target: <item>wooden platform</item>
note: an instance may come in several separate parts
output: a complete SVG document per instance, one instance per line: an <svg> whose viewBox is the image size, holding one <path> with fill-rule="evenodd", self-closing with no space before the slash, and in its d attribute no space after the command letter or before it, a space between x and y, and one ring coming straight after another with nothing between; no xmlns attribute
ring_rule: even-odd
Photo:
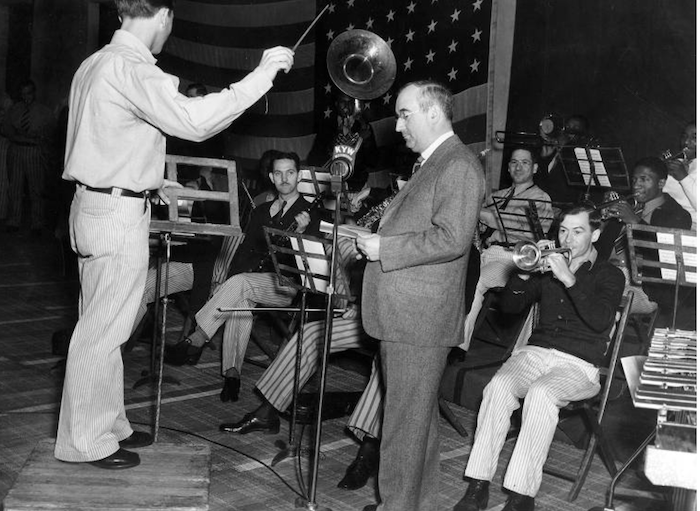
<svg viewBox="0 0 700 511"><path fill-rule="evenodd" d="M54 440L45 440L39 442L22 469L4 501L4 511L50 510L55 511L95 511L99 510L124 511L170 510L175 511L204 511L209 509L210 446L206 445L157 444L138 450L142 463L137 467L125 470L105 470L81 463L67 463L56 460L53 455Z"/></svg>

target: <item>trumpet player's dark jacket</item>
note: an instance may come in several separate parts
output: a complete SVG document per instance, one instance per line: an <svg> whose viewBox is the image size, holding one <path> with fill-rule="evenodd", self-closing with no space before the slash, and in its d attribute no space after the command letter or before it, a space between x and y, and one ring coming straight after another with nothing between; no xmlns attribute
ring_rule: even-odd
<svg viewBox="0 0 700 511"><path fill-rule="evenodd" d="M245 238L237 250L231 265L229 277L236 274L250 272L275 272L272 260L269 256L269 251L264 232L264 225L286 231L295 220L295 216L309 209L313 205L300 195L278 221L270 216L270 209L275 200L267 202L257 207L253 212L245 231ZM311 222L303 233L316 236L320 235L319 226L320 221L317 214L312 209L309 213L311 217ZM292 266L295 264L292 256L287 256L291 260L285 261Z"/></svg>
<svg viewBox="0 0 700 511"><path fill-rule="evenodd" d="M576 283L568 289L550 273L532 275L529 280L524 280L516 274L512 275L501 296L501 306L504 312L519 312L539 301L539 321L527 344L553 349L573 355L600 367L603 363L610 331L614 321L617 308L621 300L625 283L624 274L616 267L607 261L599 259L585 262L575 273Z"/></svg>

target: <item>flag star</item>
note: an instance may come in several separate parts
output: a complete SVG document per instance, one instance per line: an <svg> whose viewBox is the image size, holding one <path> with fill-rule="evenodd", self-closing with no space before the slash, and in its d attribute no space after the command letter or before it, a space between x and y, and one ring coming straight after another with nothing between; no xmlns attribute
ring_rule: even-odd
<svg viewBox="0 0 700 511"><path fill-rule="evenodd" d="M373 27L374 22L373 18L369 18L366 23L366 28L367 30L371 30Z"/></svg>
<svg viewBox="0 0 700 511"><path fill-rule="evenodd" d="M449 78L449 82L450 81L456 80L457 70L456 70L453 68L450 69L452 70L448 73Z"/></svg>
<svg viewBox="0 0 700 511"><path fill-rule="evenodd" d="M434 58L436 53L431 49L426 55L427 62L433 62Z"/></svg>
<svg viewBox="0 0 700 511"><path fill-rule="evenodd" d="M334 3L330 3L329 5L328 12L330 13L334 13L335 11L335 5Z"/></svg>
<svg viewBox="0 0 700 511"><path fill-rule="evenodd" d="M459 10L455 9L451 16L450 16L452 20L453 23L457 22L459 19L459 15L461 14L461 10Z"/></svg>
<svg viewBox="0 0 700 511"><path fill-rule="evenodd" d="M388 105L390 102L392 97L393 97L392 95L387 93L383 97L383 103L384 105Z"/></svg>
<svg viewBox="0 0 700 511"><path fill-rule="evenodd" d="M391 49L394 39L390 37L391 38L388 38L386 42L387 42L388 45Z"/></svg>
<svg viewBox="0 0 700 511"><path fill-rule="evenodd" d="M406 34L406 38L407 42L409 41L413 41L413 36L414 38L415 32L412 30L408 30L410 31Z"/></svg>
<svg viewBox="0 0 700 511"><path fill-rule="evenodd" d="M482 32L481 30L475 29L475 30L471 37L472 37L474 43L481 40L481 36Z"/></svg>
<svg viewBox="0 0 700 511"><path fill-rule="evenodd" d="M481 5L483 1L484 0L475 0L475 2L471 5L473 5L474 11L479 10L481 9Z"/></svg>
<svg viewBox="0 0 700 511"><path fill-rule="evenodd" d="M326 94L330 94L332 90L330 83L327 83L324 87L324 91Z"/></svg>
<svg viewBox="0 0 700 511"><path fill-rule="evenodd" d="M408 13L414 13L416 5L416 3L412 1L407 7Z"/></svg>
<svg viewBox="0 0 700 511"><path fill-rule="evenodd" d="M325 111L324 109L324 118L326 119L330 118L333 111L332 110L329 106Z"/></svg>
<svg viewBox="0 0 700 511"><path fill-rule="evenodd" d="M431 33L435 31L435 28L437 24L437 22L433 20L431 20L431 22L428 26L428 33Z"/></svg>
<svg viewBox="0 0 700 511"><path fill-rule="evenodd" d="M438 2L438 0L431 0L431 5Z"/></svg>
<svg viewBox="0 0 700 511"><path fill-rule="evenodd" d="M413 61L414 60L409 57L404 63L404 71L411 69Z"/></svg>
<svg viewBox="0 0 700 511"><path fill-rule="evenodd" d="M449 46L449 53L455 52L458 44L455 40L452 40L450 45Z"/></svg>
<svg viewBox="0 0 700 511"><path fill-rule="evenodd" d="M387 22L392 21L394 21L395 12L394 10L390 10L387 15Z"/></svg>
<svg viewBox="0 0 700 511"><path fill-rule="evenodd" d="M470 64L471 72L478 72L478 68L480 64L480 62L475 59L474 60L472 64Z"/></svg>
<svg viewBox="0 0 700 511"><path fill-rule="evenodd" d="M348 7L350 8L354 6L354 4L355 0L347 0Z"/></svg>
<svg viewBox="0 0 700 511"><path fill-rule="evenodd" d="M329 41L334 39L334 32L333 30L329 30L326 35Z"/></svg>
<svg viewBox="0 0 700 511"><path fill-rule="evenodd" d="M346 31L350 31L355 29L355 25L351 23L351 25L350 23L346 29Z"/></svg>

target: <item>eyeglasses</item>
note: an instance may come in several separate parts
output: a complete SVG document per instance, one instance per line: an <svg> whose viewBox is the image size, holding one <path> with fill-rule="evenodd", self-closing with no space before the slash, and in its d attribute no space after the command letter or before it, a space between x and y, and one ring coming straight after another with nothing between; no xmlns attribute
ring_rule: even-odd
<svg viewBox="0 0 700 511"><path fill-rule="evenodd" d="M398 120L402 120L406 122L410 116L416 113L416 111L402 111L395 115L395 119L398 121Z"/></svg>

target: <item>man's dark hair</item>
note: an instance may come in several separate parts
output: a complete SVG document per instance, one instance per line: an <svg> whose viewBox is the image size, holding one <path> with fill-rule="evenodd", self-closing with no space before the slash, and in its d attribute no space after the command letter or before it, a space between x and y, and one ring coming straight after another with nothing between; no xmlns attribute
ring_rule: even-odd
<svg viewBox="0 0 700 511"><path fill-rule="evenodd" d="M648 168L656 175L659 180L663 179L667 179L668 175L668 171L664 161L657 157L644 157L636 162L633 169L640 167L644 167Z"/></svg>
<svg viewBox="0 0 700 511"><path fill-rule="evenodd" d="M117 11L120 18L128 17L129 18L151 18L162 8L166 8L172 11L174 10L174 0L114 0Z"/></svg>
<svg viewBox="0 0 700 511"><path fill-rule="evenodd" d="M452 121L453 117L453 98L452 94L448 88L439 82L428 80L422 80L411 82L405 85L399 90L399 94L407 87L411 85L418 87L420 89L418 97L418 101L421 111L424 111L434 104L441 108L444 114L448 120Z"/></svg>
<svg viewBox="0 0 700 511"><path fill-rule="evenodd" d="M287 152L277 151L276 154L273 154L270 160L269 167L269 172L272 173L273 171L273 166L275 161L285 159L294 160L296 171L300 170L300 159L297 153L293 152Z"/></svg>
<svg viewBox="0 0 700 511"><path fill-rule="evenodd" d="M192 83L186 87L186 92L192 90L194 90L196 95L199 96L205 96L207 93L207 89L203 84L199 83Z"/></svg>
<svg viewBox="0 0 700 511"><path fill-rule="evenodd" d="M520 150L526 151L530 154L533 165L538 163L538 155L534 147L522 145L518 145L513 147L509 152L506 161L510 161L515 151Z"/></svg>
<svg viewBox="0 0 700 511"><path fill-rule="evenodd" d="M591 228L591 231L601 228L602 222L602 216L600 211L591 204L582 203L578 203L562 210L558 216L557 221L557 225L560 225L565 216L576 215L583 212L588 213L589 219L589 224Z"/></svg>

